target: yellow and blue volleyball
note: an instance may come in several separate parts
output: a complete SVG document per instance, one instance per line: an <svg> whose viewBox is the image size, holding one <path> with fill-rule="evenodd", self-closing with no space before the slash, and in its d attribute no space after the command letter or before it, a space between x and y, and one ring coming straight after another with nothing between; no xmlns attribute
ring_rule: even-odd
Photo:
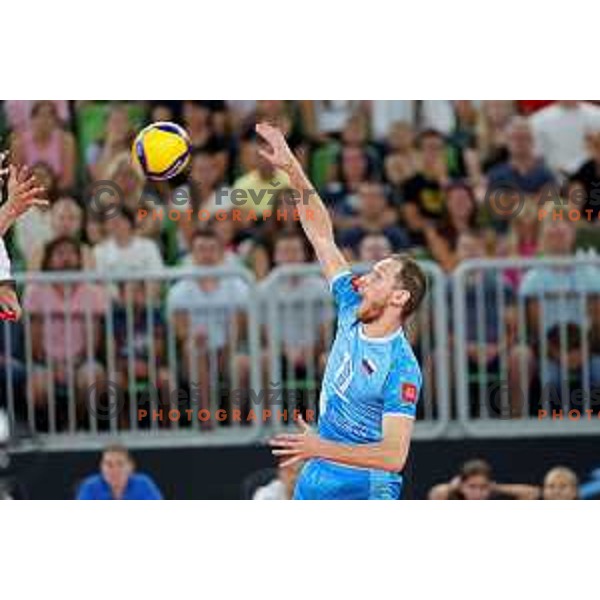
<svg viewBox="0 0 600 600"><path fill-rule="evenodd" d="M156 122L141 130L134 141L132 149L133 157L148 178L154 180L168 180L182 171L188 163L190 158L191 148L189 137L183 127L171 122Z"/></svg>

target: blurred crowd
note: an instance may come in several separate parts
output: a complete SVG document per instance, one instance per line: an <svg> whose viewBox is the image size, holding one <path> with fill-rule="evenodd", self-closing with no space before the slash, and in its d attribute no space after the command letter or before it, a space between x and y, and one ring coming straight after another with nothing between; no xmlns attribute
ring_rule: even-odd
<svg viewBox="0 0 600 600"><path fill-rule="evenodd" d="M352 262L376 261L394 251L406 251L435 262L449 275L462 260L489 257L571 257L580 248L600 248L600 107L592 101L266 101L4 101L0 106L1 146L10 149L13 163L29 165L48 192L50 209L30 211L13 229L7 241L15 270L127 273L173 265L246 266L261 281L278 265L312 262L313 258L302 236L284 174L276 172L260 157L254 124L264 120L282 127L320 195L332 212L338 243ZM48 389L48 361L53 361L53 381L65 383L67 353L76 358L75 385L82 389L103 376L103 361L89 358L89 324L80 319L68 333L65 322L42 323L42 315L65 313L66 302L59 290L33 283L24 290L23 306L33 320L31 333L35 367L30 390L35 402L43 404ZM200 314L203 304L235 306L243 301L245 290L234 281L175 282L164 299L183 353L203 347L218 351L226 346L231 315L223 313L214 327ZM186 128L193 147L189 169L169 182L148 183L131 159L130 146L139 128L153 121L176 121ZM165 311L157 310L149 331L144 310L144 290L133 286L126 291L134 306L139 298L140 311L131 330L125 314L116 314L115 337L123 365L133 353L137 378L148 377L148 337L153 338L158 380L169 381L164 344ZM570 275L535 268L525 274L515 268L502 283L508 307L517 295L529 302L527 318L538 331L540 316L537 300L542 292L572 289L593 296L600 293L599 273L580 268ZM548 382L561 378L555 354L558 325L569 325L567 346L575 348L600 319L596 298L582 314L580 300L565 304L556 299L545 301L540 335L550 343ZM287 360L301 370L308 351L316 355L324 350L320 331L312 335L296 314L288 331ZM94 328L120 293L82 284L69 301L69 311L91 311ZM516 386L534 375L540 339L512 345L508 357L511 381ZM114 181L124 196L109 220L90 199L98 182ZM497 311L491 304L486 314L485 360L490 372L498 369ZM600 341L591 335L591 384L600 386ZM480 367L482 348L472 323L467 324L470 362ZM256 200L234 211L233 192L240 189ZM497 283L484 281L476 286L497 296ZM320 285L314 280L302 282L301 296ZM247 378L248 362L240 355L237 371ZM580 368L582 358L573 351L569 368ZM207 219L183 218L190 208L193 215L206 214ZM511 312L506 311L507 331L511 331ZM468 306L480 292L467 293ZM206 371L207 363L199 362L197 368Z"/></svg>

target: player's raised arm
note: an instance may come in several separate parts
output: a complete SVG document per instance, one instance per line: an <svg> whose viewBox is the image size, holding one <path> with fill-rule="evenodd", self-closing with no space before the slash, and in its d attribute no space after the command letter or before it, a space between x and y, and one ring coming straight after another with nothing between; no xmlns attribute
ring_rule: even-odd
<svg viewBox="0 0 600 600"><path fill-rule="evenodd" d="M288 176L295 195L300 196L297 203L297 207L302 226L317 255L327 279L331 279L339 272L348 268L348 264L335 243L331 218L325 206L311 184L298 161L289 147L282 132L277 127L264 123L256 125L256 131L264 141L268 144L268 148L259 149L260 154L277 168L284 170Z"/></svg>

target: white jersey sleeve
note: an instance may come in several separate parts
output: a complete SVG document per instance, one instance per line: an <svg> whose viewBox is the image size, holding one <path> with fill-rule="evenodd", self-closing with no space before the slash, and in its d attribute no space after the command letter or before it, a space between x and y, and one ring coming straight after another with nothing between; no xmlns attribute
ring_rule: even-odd
<svg viewBox="0 0 600 600"><path fill-rule="evenodd" d="M11 266L10 259L7 252L4 241L1 237L0 240L0 281L3 281L11 279Z"/></svg>

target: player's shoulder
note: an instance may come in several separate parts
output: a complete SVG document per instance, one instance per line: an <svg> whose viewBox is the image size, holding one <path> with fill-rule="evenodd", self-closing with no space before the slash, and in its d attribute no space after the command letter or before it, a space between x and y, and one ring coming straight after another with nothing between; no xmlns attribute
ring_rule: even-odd
<svg viewBox="0 0 600 600"><path fill-rule="evenodd" d="M422 378L420 365L413 348L406 336L403 329L397 337L393 341L392 354L393 358L391 366L391 369L400 373L403 377L412 376L420 382Z"/></svg>

